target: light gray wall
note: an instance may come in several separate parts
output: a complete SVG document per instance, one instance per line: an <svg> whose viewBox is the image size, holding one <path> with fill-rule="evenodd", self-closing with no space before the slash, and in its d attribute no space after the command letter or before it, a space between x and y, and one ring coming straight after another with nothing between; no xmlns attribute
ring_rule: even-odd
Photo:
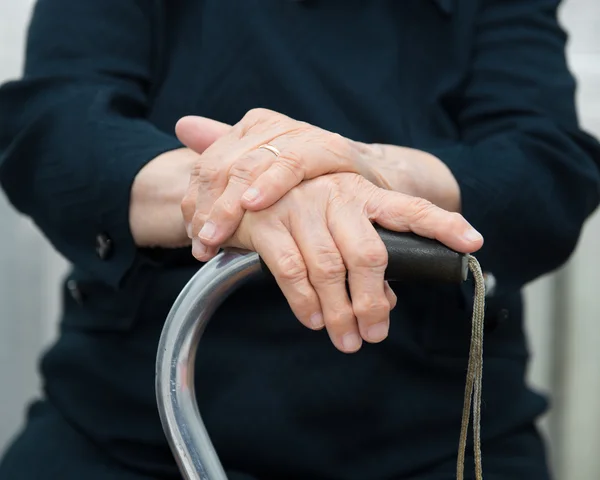
<svg viewBox="0 0 600 480"><path fill-rule="evenodd" d="M600 278L600 255L598 251L600 236L600 213L588 223L576 254L567 267L557 274L541 279L527 288L528 327L531 347L535 356L530 372L531 384L553 393L555 406L551 415L543 421L543 428L548 432L558 480L596 480L600 478L600 313L600 293L597 288ZM37 361L40 351L53 339L58 311L58 282L67 265L47 244L30 222L17 216L6 203L4 198L0 198L0 372L0 451L21 423L24 404L38 392ZM578 101L584 127L600 136L600 0L567 0L562 11L562 18L570 33L569 60L580 81ZM33 0L0 0L0 82L17 76L21 68L24 30Z"/></svg>
<svg viewBox="0 0 600 480"><path fill-rule="evenodd" d="M559 480L600 480L600 289L600 211L588 222L574 258L561 272L532 284L528 289L528 323L532 347L537 356L532 366L530 378L533 384L552 392L554 409L543 424L550 437L553 461ZM579 81L577 99L582 125L591 133L600 136L600 0L566 0L561 11L561 18L570 35L568 50L569 62Z"/></svg>
<svg viewBox="0 0 600 480"><path fill-rule="evenodd" d="M17 216L0 194L0 395L0 450L21 422L24 403L38 391L37 363L39 352L50 340L54 333L58 309L58 279L64 270L64 262L51 249L40 234L28 220ZM24 32L33 0L0 0L0 82L17 76L21 69Z"/></svg>

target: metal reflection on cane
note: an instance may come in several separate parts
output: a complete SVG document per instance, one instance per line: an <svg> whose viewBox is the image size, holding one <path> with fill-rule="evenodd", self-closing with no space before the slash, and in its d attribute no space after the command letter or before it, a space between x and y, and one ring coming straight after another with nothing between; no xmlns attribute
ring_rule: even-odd
<svg viewBox="0 0 600 480"><path fill-rule="evenodd" d="M165 323L159 345L156 367L156 389L158 406L163 428L180 470L186 480L228 480L204 425L197 405L194 387L194 368L197 345L204 330L214 312L230 293L250 279L261 273L259 257L254 253L243 253L230 251L221 253L199 270L182 291L174 303Z"/></svg>

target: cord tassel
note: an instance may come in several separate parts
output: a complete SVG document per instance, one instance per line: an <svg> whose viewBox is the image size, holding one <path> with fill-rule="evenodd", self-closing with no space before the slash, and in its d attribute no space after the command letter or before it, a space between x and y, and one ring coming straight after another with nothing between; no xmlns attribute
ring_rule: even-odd
<svg viewBox="0 0 600 480"><path fill-rule="evenodd" d="M464 480L465 456L471 410L473 410L473 438L476 480L483 480L481 445L481 398L483 367L483 349L485 302L485 284L483 274L479 263L475 257L468 255L468 264L475 281L475 290L472 322L471 341L467 372L461 428L457 461L457 480Z"/></svg>

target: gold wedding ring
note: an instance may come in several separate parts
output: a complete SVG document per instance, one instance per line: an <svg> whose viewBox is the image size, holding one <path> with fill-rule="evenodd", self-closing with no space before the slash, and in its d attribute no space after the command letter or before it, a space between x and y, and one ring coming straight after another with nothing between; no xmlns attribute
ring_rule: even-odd
<svg viewBox="0 0 600 480"><path fill-rule="evenodd" d="M263 144L258 147L258 149L262 149L267 150L274 154L277 158L278 157L282 154L281 153L277 148L270 144Z"/></svg>

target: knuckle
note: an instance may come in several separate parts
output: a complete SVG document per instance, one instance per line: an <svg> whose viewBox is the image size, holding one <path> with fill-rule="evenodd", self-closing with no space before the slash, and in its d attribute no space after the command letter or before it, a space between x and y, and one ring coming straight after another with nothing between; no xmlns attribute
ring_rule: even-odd
<svg viewBox="0 0 600 480"><path fill-rule="evenodd" d="M345 159L349 158L351 156L353 148L352 142L345 137L339 134L335 133L328 132L325 136L324 141L324 145L327 150L334 153L339 156Z"/></svg>
<svg viewBox="0 0 600 480"><path fill-rule="evenodd" d="M326 321L327 328L338 331L346 329L349 326L353 324L354 320L354 315L351 309L347 308L338 308L335 313L329 315Z"/></svg>
<svg viewBox="0 0 600 480"><path fill-rule="evenodd" d="M346 268L343 260L339 252L335 252L330 250L326 250L317 253L315 264L311 269L310 276L311 283L322 284L330 284L338 282L346 278Z"/></svg>
<svg viewBox="0 0 600 480"><path fill-rule="evenodd" d="M364 202L364 200L371 197L377 189L373 184L360 175L349 172L341 172L320 177L316 179L323 179L331 196L335 196L345 200L345 203L356 200L359 204Z"/></svg>
<svg viewBox="0 0 600 480"><path fill-rule="evenodd" d="M301 155L293 151L289 151L279 158L278 165L282 168L289 171L293 175L296 180L301 181L305 178L305 166L304 161Z"/></svg>
<svg viewBox="0 0 600 480"><path fill-rule="evenodd" d="M295 289L294 293L292 297L288 299L292 308L300 312L304 312L307 317L312 314L319 307L315 307L316 299L314 295L310 293L308 282L307 282L303 282L299 284L295 284ZM306 283L306 288L302 285Z"/></svg>
<svg viewBox="0 0 600 480"><path fill-rule="evenodd" d="M284 252L277 261L277 274L280 279L287 283L293 284L297 284L307 280L307 270L303 259L299 252Z"/></svg>
<svg viewBox="0 0 600 480"><path fill-rule="evenodd" d="M260 124L267 122L278 115L274 112L264 108L258 108L253 108L246 112L246 113L240 122L243 128L243 134L246 134L250 130Z"/></svg>
<svg viewBox="0 0 600 480"><path fill-rule="evenodd" d="M218 176L219 172L218 169L212 166L209 162L204 162L194 167L194 172L197 178L197 182L201 185L209 185L213 183Z"/></svg>
<svg viewBox="0 0 600 480"><path fill-rule="evenodd" d="M449 212L447 216L449 225L455 227L460 227L464 226L467 222L463 215L457 212Z"/></svg>
<svg viewBox="0 0 600 480"><path fill-rule="evenodd" d="M190 192L184 196L181 202L180 207L185 220L189 221L193 215L195 211L196 205L196 201L195 196Z"/></svg>
<svg viewBox="0 0 600 480"><path fill-rule="evenodd" d="M269 115L271 111L267 109L259 107L251 109L247 111L243 118L243 119L251 122L257 121L264 118Z"/></svg>
<svg viewBox="0 0 600 480"><path fill-rule="evenodd" d="M195 179L193 178L198 177L199 173L202 168L202 163L198 162L196 162L192 167L191 174L190 174L192 179Z"/></svg>
<svg viewBox="0 0 600 480"><path fill-rule="evenodd" d="M348 206L349 200L343 193L334 189L329 192L329 206L333 212L337 212L341 211Z"/></svg>
<svg viewBox="0 0 600 480"><path fill-rule="evenodd" d="M409 209L409 216L413 222L420 222L426 218L438 208L435 205L428 201L422 198L414 198L411 202Z"/></svg>
<svg viewBox="0 0 600 480"><path fill-rule="evenodd" d="M234 202L232 202L228 199L224 199L217 202L214 206L214 210L215 216L219 217L223 221L231 221L238 217L239 209Z"/></svg>
<svg viewBox="0 0 600 480"><path fill-rule="evenodd" d="M229 179L235 182L246 184L250 184L256 175L256 167L247 159L243 158L233 164L229 170Z"/></svg>
<svg viewBox="0 0 600 480"><path fill-rule="evenodd" d="M317 177L315 185L327 191L330 206L336 208L340 208L345 206L355 198L357 191L351 189L352 185L348 185L340 175L335 174L325 176Z"/></svg>
<svg viewBox="0 0 600 480"><path fill-rule="evenodd" d="M388 253L386 248L382 241L378 239L374 239L372 240L365 240L362 244L361 251L356 253L356 265L362 267L367 267L375 269L385 269L388 262Z"/></svg>
<svg viewBox="0 0 600 480"><path fill-rule="evenodd" d="M353 308L354 312L358 318L371 317L377 319L388 314L390 310L389 302L385 299L368 296L365 296L353 301Z"/></svg>

